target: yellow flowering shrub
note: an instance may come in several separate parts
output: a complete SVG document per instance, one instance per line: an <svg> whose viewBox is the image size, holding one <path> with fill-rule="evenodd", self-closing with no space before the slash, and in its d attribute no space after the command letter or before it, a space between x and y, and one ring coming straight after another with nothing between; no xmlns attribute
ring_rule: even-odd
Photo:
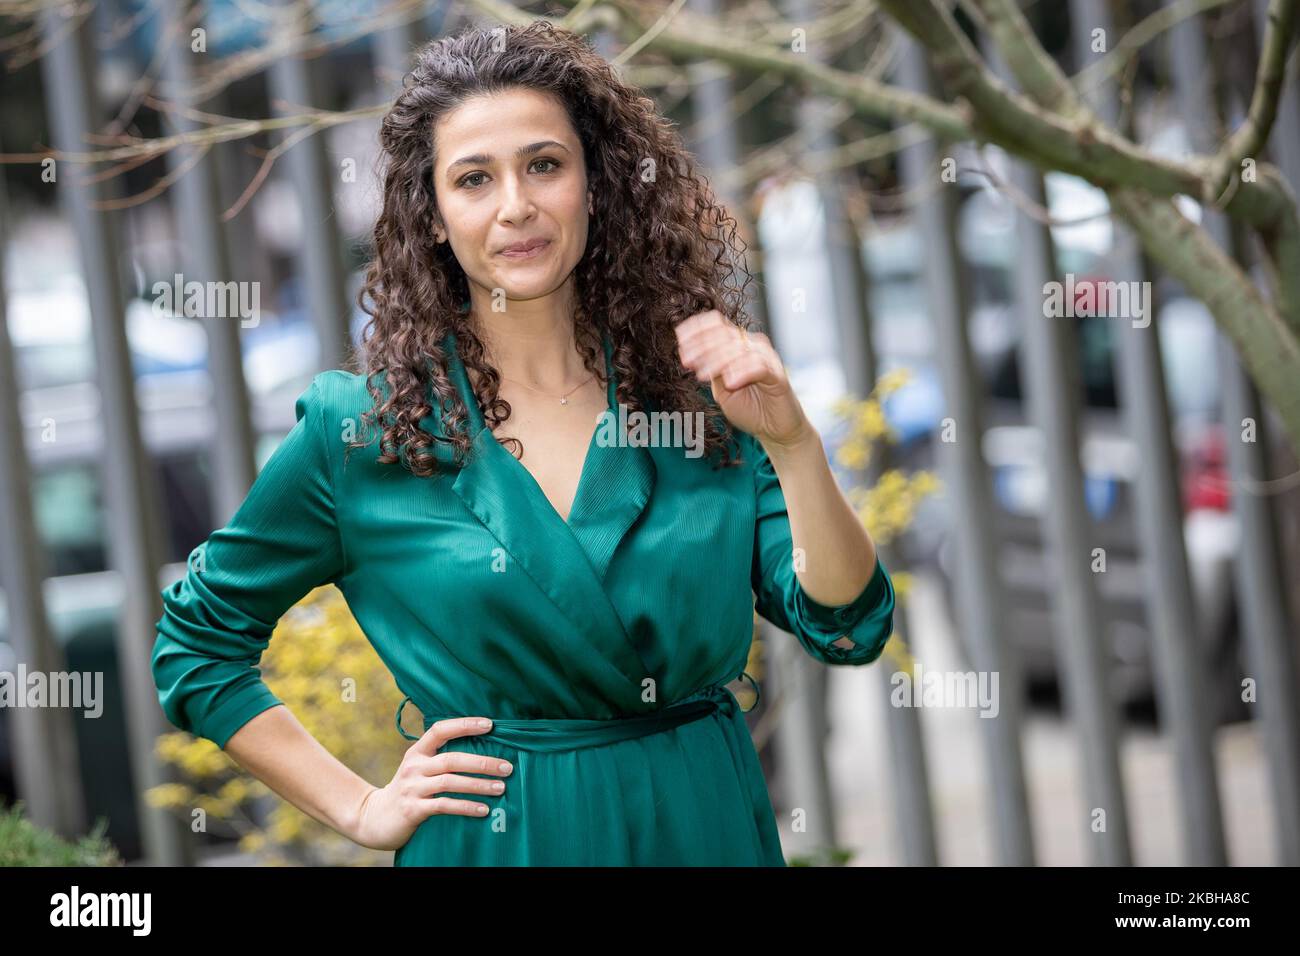
<svg viewBox="0 0 1300 956"><path fill-rule="evenodd" d="M865 399L850 395L839 398L832 410L846 424L846 434L835 452L835 462L851 474L853 483L846 489L846 495L877 546L888 546L913 523L919 503L940 489L939 479L930 471L907 473L895 468L884 468L869 487L865 483L864 476L876 456L876 450L881 443L897 443L898 437L889 426L883 410L883 398L905 385L910 376L906 369L897 369L879 377L871 393ZM897 629L883 652L897 667L911 669L911 657ZM899 604L905 603L910 592L911 576L905 571L891 567L890 574Z"/></svg>
<svg viewBox="0 0 1300 956"><path fill-rule="evenodd" d="M389 782L410 742L399 735L393 723L396 708L403 695L355 621L343 597L332 584L313 590L281 618L260 664L267 685L326 749L369 782L378 786ZM179 781L151 788L146 795L151 805L175 811L195 829L239 836L239 848L267 865L391 865L393 853L363 848L289 804L247 772L209 740L178 731L159 736L155 750L160 759L176 768ZM407 733L418 732L415 707L407 706Z"/></svg>

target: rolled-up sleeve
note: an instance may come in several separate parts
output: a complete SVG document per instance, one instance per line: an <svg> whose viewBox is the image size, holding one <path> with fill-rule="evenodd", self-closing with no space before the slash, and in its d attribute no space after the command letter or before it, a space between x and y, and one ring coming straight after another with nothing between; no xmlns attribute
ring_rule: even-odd
<svg viewBox="0 0 1300 956"><path fill-rule="evenodd" d="M785 498L775 470L759 441L741 433L741 447L753 463L756 500L755 541L751 579L759 615L795 636L810 656L823 663L834 665L864 665L878 659L892 633L895 592L888 572L877 554L875 570L859 595L846 604L829 606L813 600L804 590L796 573L794 547ZM847 636L853 643L852 647L835 646L835 642Z"/></svg>
<svg viewBox="0 0 1300 956"><path fill-rule="evenodd" d="M231 736L258 713L282 703L263 681L258 664L281 615L315 587L336 581L343 572L344 558L336 517L322 388L322 372L296 400L296 424L268 459L243 502L225 527L218 529L190 553L186 574L162 592L163 608L152 656L152 671L162 709L172 725L224 747Z"/></svg>

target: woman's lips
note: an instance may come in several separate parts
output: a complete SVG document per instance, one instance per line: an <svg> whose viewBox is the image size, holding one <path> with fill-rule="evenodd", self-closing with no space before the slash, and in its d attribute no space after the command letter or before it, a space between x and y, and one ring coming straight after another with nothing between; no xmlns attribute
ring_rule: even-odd
<svg viewBox="0 0 1300 956"><path fill-rule="evenodd" d="M537 256L548 249L551 241L547 240L526 251L520 251L508 250L498 254L504 257L514 260L530 259Z"/></svg>

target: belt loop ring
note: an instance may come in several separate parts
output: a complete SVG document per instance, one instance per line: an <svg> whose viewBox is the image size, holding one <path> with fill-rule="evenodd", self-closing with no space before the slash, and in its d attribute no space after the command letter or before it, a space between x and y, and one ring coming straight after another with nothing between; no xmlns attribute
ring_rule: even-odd
<svg viewBox="0 0 1300 956"><path fill-rule="evenodd" d="M401 724L401 717L405 704L413 699L408 694L399 705L397 709L395 721L397 729L402 736L409 740L417 740L421 738L406 733Z"/></svg>
<svg viewBox="0 0 1300 956"><path fill-rule="evenodd" d="M755 679L743 670L742 673L738 679L742 680L747 678L755 690L756 698L754 703L750 708L742 710L742 713L748 713L758 707L761 700L761 690Z"/></svg>

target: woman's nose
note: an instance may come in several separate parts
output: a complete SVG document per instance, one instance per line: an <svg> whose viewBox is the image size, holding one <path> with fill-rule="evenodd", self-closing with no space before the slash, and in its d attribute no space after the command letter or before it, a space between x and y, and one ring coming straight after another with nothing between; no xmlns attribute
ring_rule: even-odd
<svg viewBox="0 0 1300 956"><path fill-rule="evenodd" d="M503 180L501 195L502 200L498 215L499 222L515 224L527 221L533 215L535 208L525 184L516 177L508 176Z"/></svg>

